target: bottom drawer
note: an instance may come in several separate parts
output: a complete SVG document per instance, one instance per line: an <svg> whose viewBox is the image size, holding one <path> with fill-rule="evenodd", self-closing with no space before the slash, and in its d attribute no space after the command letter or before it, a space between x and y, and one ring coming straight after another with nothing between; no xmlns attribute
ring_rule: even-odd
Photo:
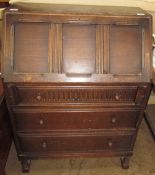
<svg viewBox="0 0 155 175"><path fill-rule="evenodd" d="M56 152L54 151L61 152L81 152L94 151L109 150L116 151L127 150L131 150L133 141L133 135L118 135L116 136L113 135L109 136L51 136L40 137L34 136L23 136L19 137L19 140L22 152L34 152L32 153L39 152Z"/></svg>

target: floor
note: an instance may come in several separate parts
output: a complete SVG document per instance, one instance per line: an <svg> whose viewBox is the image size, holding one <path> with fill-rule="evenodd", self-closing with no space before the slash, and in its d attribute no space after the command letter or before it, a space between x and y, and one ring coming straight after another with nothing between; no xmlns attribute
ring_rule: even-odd
<svg viewBox="0 0 155 175"><path fill-rule="evenodd" d="M103 158L81 159L69 159L47 160L35 160L31 162L31 169L29 175L155 175L155 142L152 137L145 122L146 121L143 121L140 128L135 146L134 153L134 154L131 159L130 164L130 169L126 170L121 169L120 164L119 158L115 157L111 158ZM6 171L7 175L22 175L20 163L17 159L15 149L13 145L12 147L9 156L6 168Z"/></svg>

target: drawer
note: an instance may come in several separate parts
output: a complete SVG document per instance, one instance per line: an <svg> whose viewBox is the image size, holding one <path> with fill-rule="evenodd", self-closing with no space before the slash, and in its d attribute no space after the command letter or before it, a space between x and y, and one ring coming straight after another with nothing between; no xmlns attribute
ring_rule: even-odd
<svg viewBox="0 0 155 175"><path fill-rule="evenodd" d="M77 136L70 134L70 136L21 136L19 137L19 141L22 153L23 152L34 152L32 153L39 152L82 152L108 150L118 151L125 150L131 150L134 136L130 135L119 135L115 136L115 135L104 136L100 135L88 136Z"/></svg>
<svg viewBox="0 0 155 175"><path fill-rule="evenodd" d="M14 110L15 124L17 131L24 131L31 132L29 131L57 130L65 130L98 129L134 129L136 128L138 119L140 115L140 111L138 110L118 110L108 109L104 111L98 111L100 110L92 111L60 111L62 110L56 111L40 110L40 112L37 110L20 110L16 110L18 109Z"/></svg>
<svg viewBox="0 0 155 175"><path fill-rule="evenodd" d="M8 98L11 105L35 105L66 104L94 104L103 103L109 105L112 103L115 105L120 104L124 105L127 104L133 105L134 104L142 104L144 101L146 96L149 92L147 85L139 85L141 86L133 85L124 85L116 86L118 85L108 86L107 85L103 86L69 86L64 85L58 86L54 86L45 85L47 86L35 85L25 85L7 84L8 93Z"/></svg>

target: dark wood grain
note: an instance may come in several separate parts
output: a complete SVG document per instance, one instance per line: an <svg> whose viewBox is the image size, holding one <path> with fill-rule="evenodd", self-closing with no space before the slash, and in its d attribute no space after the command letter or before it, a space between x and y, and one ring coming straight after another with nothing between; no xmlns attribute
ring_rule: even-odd
<svg viewBox="0 0 155 175"><path fill-rule="evenodd" d="M96 34L95 30L95 25L75 25L65 24L67 25L63 25L63 71L67 74L76 74L76 73L79 74L83 73L84 74L91 74L95 72L95 52L96 54L95 47L96 43L95 42L95 34Z"/></svg>
<svg viewBox="0 0 155 175"><path fill-rule="evenodd" d="M124 110L113 109L113 111L107 109L103 110L98 110L98 112L95 110L90 112L88 111L83 111L83 112L76 110L71 111L61 110L63 111L58 110L52 111L53 110L41 109L40 111L35 109L36 110L30 108L26 109L18 109L14 110L15 122L16 130L19 131L30 132L41 131L39 132L46 131L59 131L70 130L70 131L74 130L78 131L83 130L93 130L98 129L103 130L111 128L112 129L123 129L127 128L132 130L136 129L138 120L140 113L140 111Z"/></svg>
<svg viewBox="0 0 155 175"><path fill-rule="evenodd" d="M84 134L80 136L81 135L63 136L59 135L55 136L30 136L32 135L26 136L19 136L19 141L21 145L22 152L26 153L29 152L37 153L44 152L72 152L79 152L77 153L84 152L95 152L104 150L111 151L109 150L116 151L127 150L131 150L132 148L132 135L119 135L115 136L111 135L107 136L101 135L97 135L97 133L94 135L88 135L90 134L84 135Z"/></svg>
<svg viewBox="0 0 155 175"><path fill-rule="evenodd" d="M48 30L49 26L48 23L43 24L41 23L17 23L14 30L15 34L14 47L14 72L21 73L19 72L26 73L32 73L37 72L41 73L49 71L48 70ZM35 63L35 67L34 68L33 63ZM23 62L25 62L24 64L23 66Z"/></svg>
<svg viewBox="0 0 155 175"><path fill-rule="evenodd" d="M110 32L110 72L114 74L135 74L142 73L142 31L140 27L138 26L123 26L118 25L111 27ZM122 64L117 64L120 63Z"/></svg>

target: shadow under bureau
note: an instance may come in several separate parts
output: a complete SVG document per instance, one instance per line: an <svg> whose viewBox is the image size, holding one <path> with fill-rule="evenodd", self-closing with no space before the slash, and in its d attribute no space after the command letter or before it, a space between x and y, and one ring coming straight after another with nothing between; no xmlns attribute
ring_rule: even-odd
<svg viewBox="0 0 155 175"><path fill-rule="evenodd" d="M150 94L151 86L151 48L152 20L151 15L139 8L121 7L86 6L64 5L52 5L46 7L46 11L42 9L37 9L37 6L32 9L12 8L5 10L4 15L3 61L2 66L5 89L15 144L19 160L21 161L23 172L29 172L31 159L46 158L77 157L118 156L121 158L122 168L129 168L129 159L132 154L137 133Z"/></svg>

